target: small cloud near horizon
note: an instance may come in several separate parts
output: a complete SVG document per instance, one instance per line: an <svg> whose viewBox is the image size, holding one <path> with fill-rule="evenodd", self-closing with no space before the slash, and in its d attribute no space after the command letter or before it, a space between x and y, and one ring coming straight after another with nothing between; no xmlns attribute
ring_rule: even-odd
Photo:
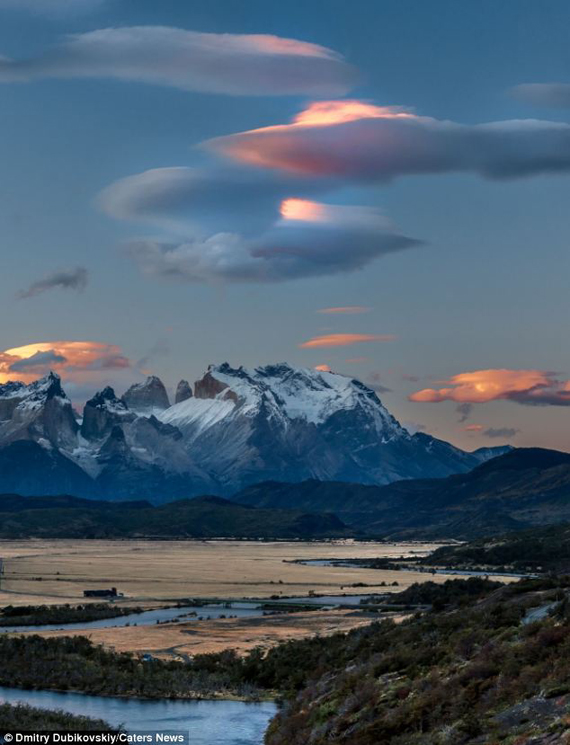
<svg viewBox="0 0 570 745"><path fill-rule="evenodd" d="M455 401L461 403L474 404L500 400L508 400L524 405L549 406L570 406L570 380L562 380L553 372L537 370L488 369L461 373L451 377L446 383L446 387L437 389L429 388L418 391L408 396L409 401L420 402L439 403L445 401Z"/></svg>
<svg viewBox="0 0 570 745"><path fill-rule="evenodd" d="M338 307L331 307L319 309L315 312L322 314L361 314L370 312L372 308L364 306L340 306Z"/></svg>
<svg viewBox="0 0 570 745"><path fill-rule="evenodd" d="M315 337L299 344L299 348L318 348L339 347L348 346L361 343L384 342L389 342L396 339L395 335L385 334L369 334L347 333L333 333Z"/></svg>

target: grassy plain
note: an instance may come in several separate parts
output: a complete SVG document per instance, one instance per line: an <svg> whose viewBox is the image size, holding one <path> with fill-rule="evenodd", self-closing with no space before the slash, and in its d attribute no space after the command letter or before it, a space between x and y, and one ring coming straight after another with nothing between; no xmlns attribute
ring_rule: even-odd
<svg viewBox="0 0 570 745"><path fill-rule="evenodd" d="M50 637L80 635L86 635L94 644L101 644L118 652L150 653L154 656L165 659L186 659L197 654L217 652L227 649L235 649L240 655L256 647L268 648L284 641L300 639L316 635L325 636L340 631L346 631L368 624L375 618L371 615L364 616L348 610L302 612L262 617L207 620L198 622L92 629L85 631L57 631L43 632L42 636ZM393 613L395 619L402 618Z"/></svg>
<svg viewBox="0 0 570 745"><path fill-rule="evenodd" d="M309 591L324 594L351 592L351 585L362 583L369 585L398 582L400 586L386 589L396 591L428 577L420 573L304 565L290 562L300 559L361 558L427 554L435 548L435 544L387 544L347 541L314 542L190 541L153 541L25 540L27 541L0 541L0 554L4 569L0 585L0 604L72 602L82 600L83 590L115 587L125 595L125 601L163 601L194 597L213 598L231 598L308 595ZM436 581L445 581L446 575L436 575ZM364 587L352 592L367 592Z"/></svg>
<svg viewBox="0 0 570 745"><path fill-rule="evenodd" d="M377 570L298 564L294 560L424 556L436 548L434 544L405 543L387 544L347 541L314 542L196 541L147 541L27 540L23 541L0 541L3 572L0 583L0 605L71 603L83 602L83 590L115 587L125 596L118 602L129 606L154 607L189 598L266 598L277 595L287 597L308 596L310 592L333 595L400 591L415 582L430 580L443 583L449 575L433 575L412 571ZM80 634L117 651L147 652L159 657L183 659L187 656L230 648L243 652L258 646L269 647L281 641L344 631L370 623L371 618L348 610L302 612L272 616L94 629L41 632L45 636Z"/></svg>

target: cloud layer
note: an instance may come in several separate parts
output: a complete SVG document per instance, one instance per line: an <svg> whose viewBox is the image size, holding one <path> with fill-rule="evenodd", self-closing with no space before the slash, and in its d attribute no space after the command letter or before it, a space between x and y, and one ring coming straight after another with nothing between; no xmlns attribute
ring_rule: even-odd
<svg viewBox="0 0 570 745"><path fill-rule="evenodd" d="M419 245L419 241L403 235L376 209L367 207L330 205L307 200L288 200L282 205L284 216L276 221L270 229L257 236L249 237L236 233L221 233L177 243L150 238L130 242L127 247L128 252L144 273L149 275L192 282L275 282L310 277L330 275L360 269L381 256Z"/></svg>
<svg viewBox="0 0 570 745"><path fill-rule="evenodd" d="M429 388L421 390L408 396L410 401L436 403L449 400L464 403L482 403L503 399L527 405L543 405L570 406L570 380L559 380L554 373L537 370L488 369L461 373L447 380L447 387L437 389Z"/></svg>
<svg viewBox="0 0 570 745"><path fill-rule="evenodd" d="M118 28L109 28L68 36L65 41L35 58L24 60L0 59L0 82L20 82L48 78L107 78L168 86L190 91L237 95L343 95L352 87L357 78L355 70L336 52L316 44L269 35L248 35L204 33L163 26L137 26Z"/></svg>
<svg viewBox="0 0 570 745"><path fill-rule="evenodd" d="M507 179L540 174L570 171L570 124L529 119L467 125L417 115L390 107L382 107L360 101L341 100L314 103L295 117L292 123L253 130L213 139L204 144L208 149L239 162L299 175L362 182L386 181L402 175L471 172L492 179Z"/></svg>
<svg viewBox="0 0 570 745"><path fill-rule="evenodd" d="M58 271L51 274L33 283L26 290L20 290L17 294L18 299L25 299L30 298L54 289L70 289L78 291L82 291L86 288L88 281L88 273L86 269L82 267L77 267L73 269Z"/></svg>

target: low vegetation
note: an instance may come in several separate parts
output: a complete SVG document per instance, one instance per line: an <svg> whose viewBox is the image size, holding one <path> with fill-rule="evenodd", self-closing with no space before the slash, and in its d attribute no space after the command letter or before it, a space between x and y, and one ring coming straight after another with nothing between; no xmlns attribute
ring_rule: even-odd
<svg viewBox="0 0 570 745"><path fill-rule="evenodd" d="M60 605L7 606L0 610L0 627L53 625L89 622L127 615L138 612L137 608L122 607L106 603L93 603L95 604L73 605L68 604Z"/></svg>
<svg viewBox="0 0 570 745"><path fill-rule="evenodd" d="M462 545L441 547L423 560L423 564L461 569L475 569L521 573L570 573L570 524L564 524L544 527L510 533L499 537L474 540Z"/></svg>
<svg viewBox="0 0 570 745"><path fill-rule="evenodd" d="M0 495L0 538L16 539L27 538L149 538L174 539L220 537L247 538L323 538L353 535L354 531L348 528L334 514L322 514L293 510L257 509L220 498L207 496L180 500L156 507L144 501L115 503L64 496L50 497L22 497L14 495Z"/></svg>
<svg viewBox="0 0 570 745"><path fill-rule="evenodd" d="M194 698L229 695L252 699L278 695L283 704L266 735L266 745L439 745L536 745L568 742L560 738L570 734L570 578L525 580L506 586L477 577L471 579L415 585L393 597L396 604L422 604L426 609L398 623L385 619L346 633L287 642L267 651L257 649L242 657L231 651L197 656L187 663L148 660L104 650L82 637L3 636L0 640L0 685L77 691L108 695Z"/></svg>
<svg viewBox="0 0 570 745"><path fill-rule="evenodd" d="M87 731L116 732L117 730L110 727L105 721L81 716L72 715L62 711L51 711L24 705L13 705L6 703L0 705L0 723L3 730L37 730L52 731L56 730L67 731Z"/></svg>

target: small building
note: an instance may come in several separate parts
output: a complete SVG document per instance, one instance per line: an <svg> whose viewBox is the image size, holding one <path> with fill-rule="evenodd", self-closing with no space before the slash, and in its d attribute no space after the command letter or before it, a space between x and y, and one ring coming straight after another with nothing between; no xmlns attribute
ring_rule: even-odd
<svg viewBox="0 0 570 745"><path fill-rule="evenodd" d="M119 595L115 587L109 589L91 590L83 590L83 596L87 598L117 598Z"/></svg>

